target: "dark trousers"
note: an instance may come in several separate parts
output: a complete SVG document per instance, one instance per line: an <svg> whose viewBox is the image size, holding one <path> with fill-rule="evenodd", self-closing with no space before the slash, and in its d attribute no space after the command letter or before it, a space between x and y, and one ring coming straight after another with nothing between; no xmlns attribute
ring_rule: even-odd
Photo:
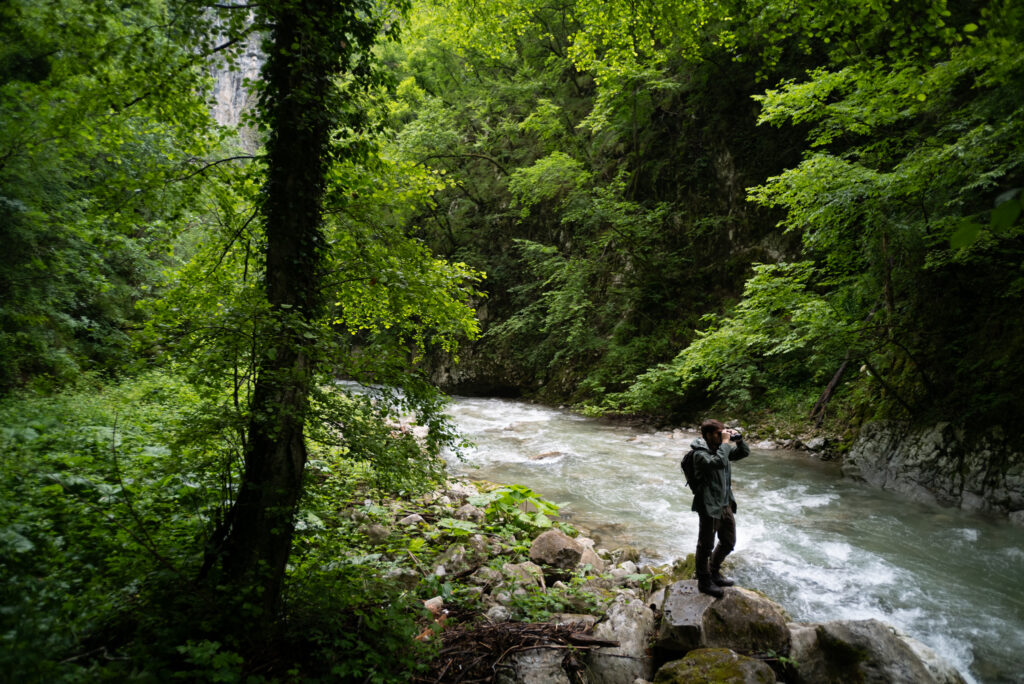
<svg viewBox="0 0 1024 684"><path fill-rule="evenodd" d="M710 572L719 568L727 555L734 549L736 540L736 531L734 514L730 507L726 506L722 510L719 518L715 518L699 511L699 527L696 554L696 571L698 576L711 574ZM715 548L715 541L716 536L719 541Z"/></svg>

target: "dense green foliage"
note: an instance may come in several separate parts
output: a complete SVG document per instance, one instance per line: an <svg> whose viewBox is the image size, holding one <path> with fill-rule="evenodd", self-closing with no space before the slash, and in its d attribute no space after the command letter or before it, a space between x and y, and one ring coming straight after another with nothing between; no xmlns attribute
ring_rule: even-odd
<svg viewBox="0 0 1024 684"><path fill-rule="evenodd" d="M1017 312L1021 306L1020 50L1024 22L1014 2L863 3L841 0L805 7L782 2L544 3L518 0L482 5L454 1L420 4L410 34L391 58L401 78L395 149L403 158L445 171L453 184L439 196L425 231L432 245L488 272L487 329L469 356L481 388L508 387L558 400L572 399L596 411L627 411L678 417L706 411L710 403L745 412L784 407L791 416L805 415L838 371L842 374L833 406L844 423L885 415L919 420L966 419L996 424L1021 413L1017 356L1024 334Z"/></svg>

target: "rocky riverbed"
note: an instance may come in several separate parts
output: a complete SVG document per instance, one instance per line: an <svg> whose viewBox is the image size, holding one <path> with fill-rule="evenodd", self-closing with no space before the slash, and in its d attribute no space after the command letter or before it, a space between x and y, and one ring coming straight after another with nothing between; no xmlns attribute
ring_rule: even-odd
<svg viewBox="0 0 1024 684"><path fill-rule="evenodd" d="M697 592L691 557L666 565L643 564L636 549L624 547L609 549L583 532L551 523L529 490L475 484L464 480L453 482L421 500L417 506L391 507L391 520L366 521L366 537L383 544L397 533L441 539L445 548L430 559L417 560L415 567L395 572L395 582L447 584L448 599L442 594L425 601L428 617L419 638L439 641L439 655L431 673L420 682L494 681L509 684L723 682L964 682L959 673L926 646L877 620L840 620L811 623L793 622L775 601L746 587L728 587L720 600ZM520 514L538 525L519 527L517 533L506 523Z"/></svg>

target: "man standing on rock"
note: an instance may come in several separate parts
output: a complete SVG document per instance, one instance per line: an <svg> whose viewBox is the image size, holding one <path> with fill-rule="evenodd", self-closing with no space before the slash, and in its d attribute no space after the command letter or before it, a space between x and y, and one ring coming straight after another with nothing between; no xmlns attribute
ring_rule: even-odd
<svg viewBox="0 0 1024 684"><path fill-rule="evenodd" d="M727 429L722 422L710 418L700 426L702 437L691 442L691 452L684 461L684 473L688 470L686 459L692 459L692 476L688 473L688 483L694 495L691 509L699 514L699 528L696 552L696 570L699 591L717 598L725 595L721 587L730 586L735 583L721 574L722 562L735 546L736 532L734 513L738 509L731 488L731 462L749 456L750 450L738 431ZM716 535L718 539L718 547L713 549Z"/></svg>

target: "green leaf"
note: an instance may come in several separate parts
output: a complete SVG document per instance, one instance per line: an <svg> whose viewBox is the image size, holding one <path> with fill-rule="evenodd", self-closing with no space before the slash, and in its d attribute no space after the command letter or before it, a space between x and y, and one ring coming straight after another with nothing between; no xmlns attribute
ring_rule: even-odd
<svg viewBox="0 0 1024 684"><path fill-rule="evenodd" d="M963 26L964 32L968 33L972 33L977 31L979 27L973 23L969 23Z"/></svg>
<svg viewBox="0 0 1024 684"><path fill-rule="evenodd" d="M990 224L992 231L997 234L1002 234L1016 222L1021 213L1021 203L1017 200L1009 200L998 205L992 212Z"/></svg>
<svg viewBox="0 0 1024 684"><path fill-rule="evenodd" d="M976 242L982 229L980 224L970 221L965 221L960 226L950 237L950 244L951 248L956 249L964 248L969 246Z"/></svg>

